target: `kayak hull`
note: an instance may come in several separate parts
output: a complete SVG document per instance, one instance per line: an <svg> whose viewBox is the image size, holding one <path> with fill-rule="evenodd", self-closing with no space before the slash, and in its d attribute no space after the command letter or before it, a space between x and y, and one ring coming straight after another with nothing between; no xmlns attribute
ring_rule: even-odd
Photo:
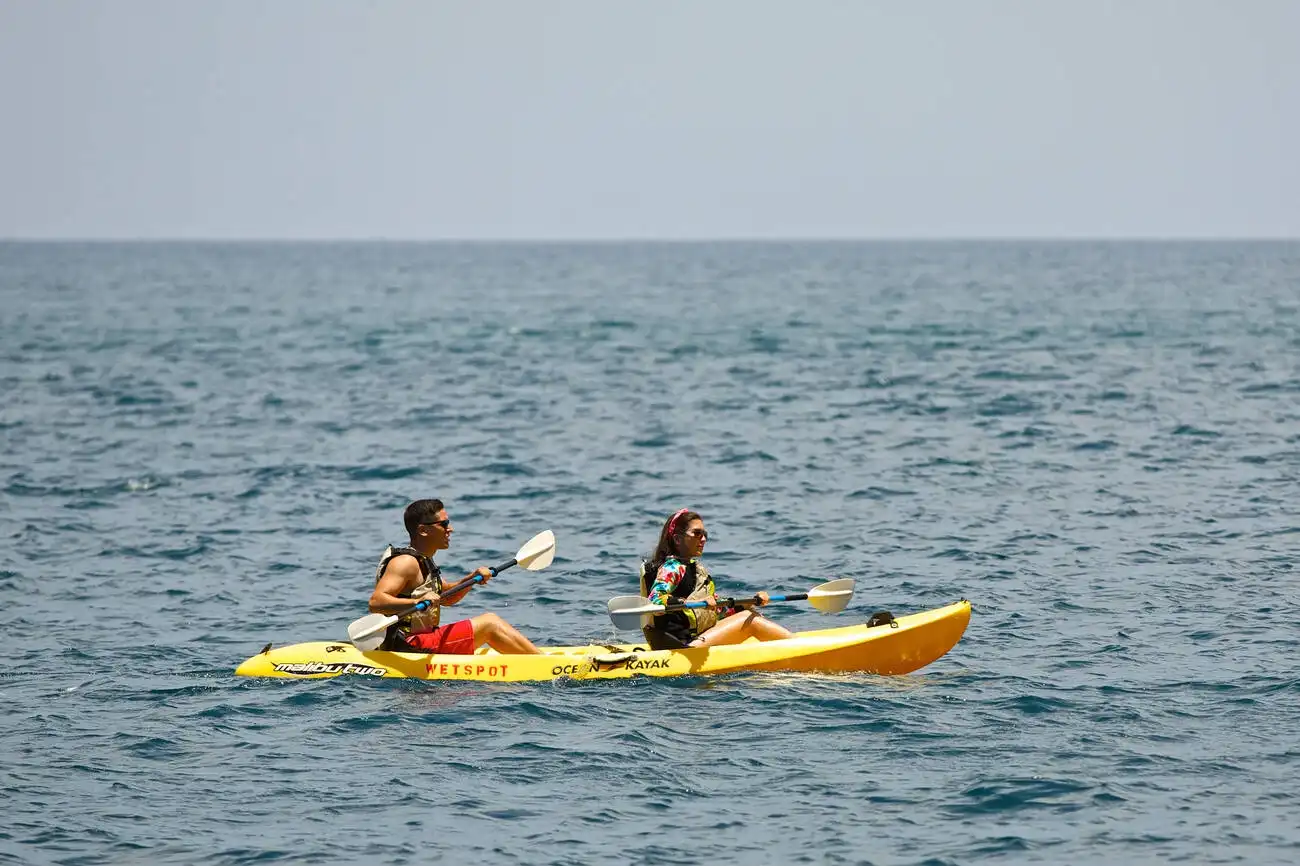
<svg viewBox="0 0 1300 866"><path fill-rule="evenodd" d="M639 676L671 677L753 671L858 672L895 676L912 672L942 657L958 643L970 620L970 603L964 600L948 606L896 618L894 625L861 625L802 632L784 640L678 650L651 651L643 644L543 647L540 655L500 654L484 646L471 656L377 651L362 652L347 642L309 642L268 649L242 662L234 672L239 676L317 679L345 676L501 682L524 682L563 679L623 679Z"/></svg>

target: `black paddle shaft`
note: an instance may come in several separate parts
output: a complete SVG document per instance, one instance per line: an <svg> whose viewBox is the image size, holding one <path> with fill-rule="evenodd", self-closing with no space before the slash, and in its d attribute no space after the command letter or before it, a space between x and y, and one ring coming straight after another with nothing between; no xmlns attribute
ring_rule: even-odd
<svg viewBox="0 0 1300 866"><path fill-rule="evenodd" d="M482 581L481 575L475 575L443 589L439 596L444 597L453 595L471 585ZM413 612L422 611L431 606L431 602L427 600L422 600L400 611L397 615L402 616ZM513 565L516 561L512 560L509 564L491 570L494 577L500 571Z"/></svg>
<svg viewBox="0 0 1300 866"><path fill-rule="evenodd" d="M738 599L734 598L721 599L717 602L719 607L734 607L745 608L758 605L759 599L755 597ZM797 593L785 595L771 596L770 601L796 601L805 600L809 597L807 593ZM665 605L664 612L672 612L687 609L688 605L683 603Z"/></svg>

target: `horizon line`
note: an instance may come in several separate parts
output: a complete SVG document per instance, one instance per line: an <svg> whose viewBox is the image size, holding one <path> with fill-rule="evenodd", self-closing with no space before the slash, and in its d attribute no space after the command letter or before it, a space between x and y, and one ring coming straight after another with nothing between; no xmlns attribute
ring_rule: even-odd
<svg viewBox="0 0 1300 866"><path fill-rule="evenodd" d="M0 244L110 244L114 243L205 244L454 244L542 245L585 244L681 244L896 243L1202 243L1225 242L1300 242L1300 235L1041 235L865 236L761 236L665 237L628 235L624 237L537 237L515 236L488 237L284 236L0 236Z"/></svg>

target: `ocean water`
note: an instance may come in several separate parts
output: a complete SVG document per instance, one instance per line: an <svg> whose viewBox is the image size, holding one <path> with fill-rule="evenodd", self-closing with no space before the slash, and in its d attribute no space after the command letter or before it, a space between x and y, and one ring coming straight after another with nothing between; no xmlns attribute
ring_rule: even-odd
<svg viewBox="0 0 1300 866"><path fill-rule="evenodd" d="M268 863L1292 863L1300 861L1300 591L1300 243L904 243L899 244L0 244L0 701L0 863ZM764 675L528 685L235 679L233 667L266 644L337 638L364 609L378 552L401 537L402 506L423 495L444 498L457 527L447 573L501 561L542 528L557 533L558 557L547 572L510 571L469 597L461 611L496 610L541 644L614 639L605 601L634 590L635 568L667 514L685 505L703 512L711 532L707 561L727 591L799 590L833 577L857 578L854 604L831 620L795 603L771 611L791 629L853 623L882 608L901 614L971 598L972 624L952 653L909 677Z"/></svg>

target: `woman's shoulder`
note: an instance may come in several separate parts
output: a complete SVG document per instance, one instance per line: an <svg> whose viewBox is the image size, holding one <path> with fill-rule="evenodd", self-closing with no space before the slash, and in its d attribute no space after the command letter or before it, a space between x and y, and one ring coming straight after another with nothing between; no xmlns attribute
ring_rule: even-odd
<svg viewBox="0 0 1300 866"><path fill-rule="evenodd" d="M687 564L675 556L668 556L660 565L657 571L662 575L665 571L673 573L686 572Z"/></svg>

